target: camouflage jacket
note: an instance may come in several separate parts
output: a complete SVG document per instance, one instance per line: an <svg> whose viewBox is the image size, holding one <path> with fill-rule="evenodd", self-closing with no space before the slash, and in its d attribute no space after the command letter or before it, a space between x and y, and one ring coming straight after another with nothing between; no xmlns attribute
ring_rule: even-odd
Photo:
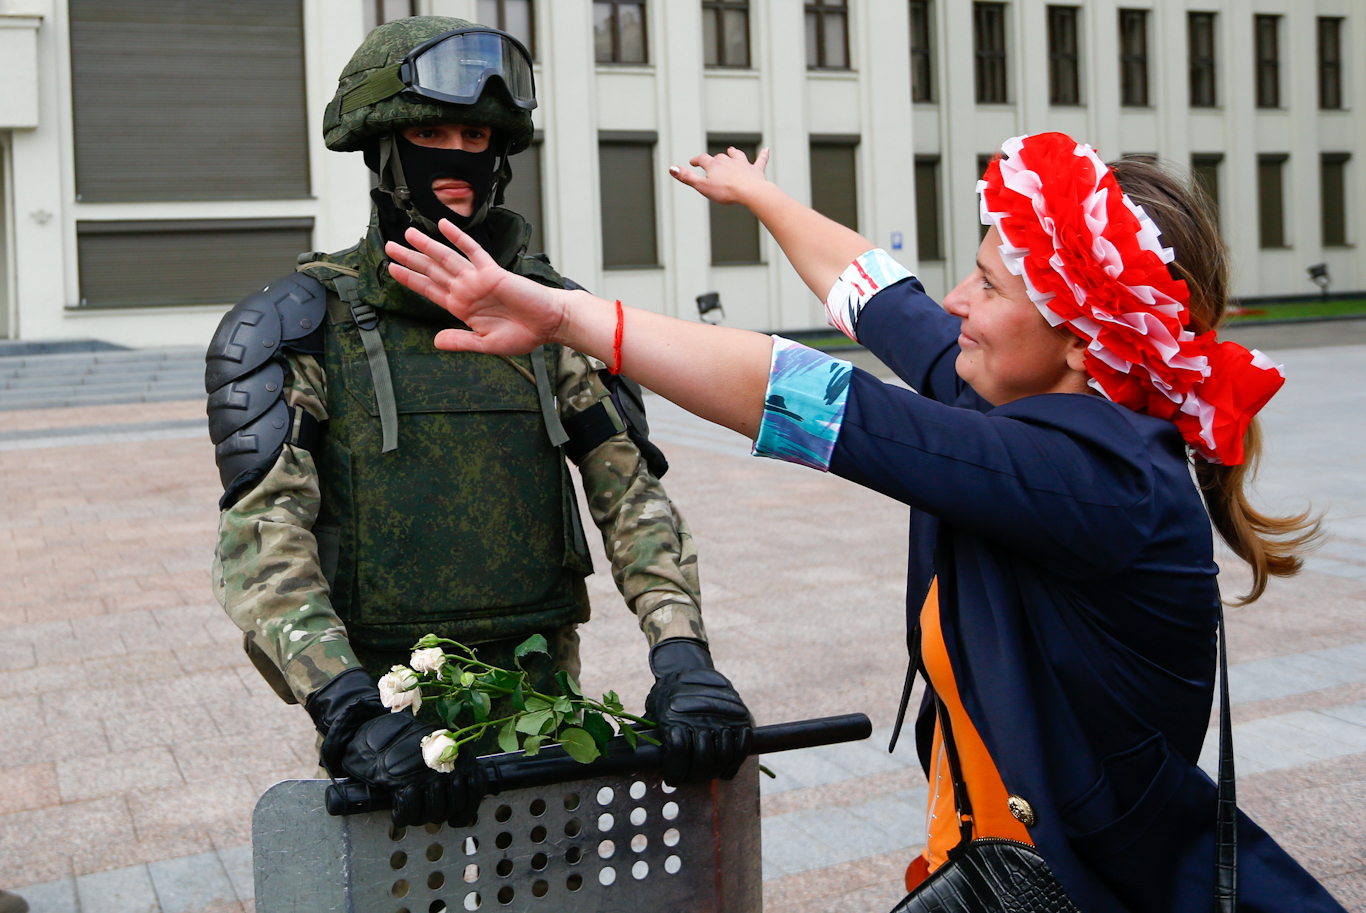
<svg viewBox="0 0 1366 913"><path fill-rule="evenodd" d="M212 577L215 595L258 656L264 656L281 671L290 691L301 702L341 672L360 666L340 618L332 608L312 529L321 505L319 474L311 452L286 443L272 468L256 486L222 512ZM685 636L706 639L701 617L696 553L687 525L625 432L611 437L585 456L579 468L592 519L600 529L616 583L651 646L668 637ZM558 407L562 420L592 406L608 393L599 376L604 364L567 348L560 358L555 384ZM318 358L289 353L283 397L291 408L300 407L321 421L327 420L327 378ZM373 225L366 243L380 251L378 231Z"/></svg>

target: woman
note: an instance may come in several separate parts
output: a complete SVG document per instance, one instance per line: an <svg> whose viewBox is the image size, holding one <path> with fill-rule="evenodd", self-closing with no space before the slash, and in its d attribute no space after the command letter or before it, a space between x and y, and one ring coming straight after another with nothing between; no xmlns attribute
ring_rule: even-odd
<svg viewBox="0 0 1366 913"><path fill-rule="evenodd" d="M1152 166L1125 162L1108 169L1087 146L1055 133L1008 141L979 186L986 233L975 270L937 307L908 273L865 239L787 198L738 152L692 160L706 175L671 168L674 176L719 203L741 203L756 212L839 327L865 345L914 389L894 388L836 359L775 337L678 321L574 292L550 291L504 273L453 227L442 230L471 260L418 236L414 252L390 245L394 276L463 318L473 332L444 331L437 347L513 354L552 339L593 355L691 411L752 437L757 453L828 470L912 506L909 603L923 643L924 669L948 716L972 806L972 836L1008 837L1033 845L1082 911L1207 911L1214 896L1215 785L1195 767L1212 706L1219 600L1209 521L1252 568L1256 599L1270 574L1292 575L1314 526L1307 517L1267 518L1248 507L1242 481L1259 445L1254 416L1284 380L1268 359L1213 337L1227 300L1226 262L1215 230L1196 196ZM1239 822L1238 887L1242 910L1342 910L1322 888L1245 815ZM931 712L917 726L932 793L927 855L908 883L940 865L960 837L940 728Z"/></svg>

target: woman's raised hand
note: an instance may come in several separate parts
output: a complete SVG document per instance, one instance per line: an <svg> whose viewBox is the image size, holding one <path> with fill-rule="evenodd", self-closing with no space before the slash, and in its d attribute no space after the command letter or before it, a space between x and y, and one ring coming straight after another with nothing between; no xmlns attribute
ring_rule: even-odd
<svg viewBox="0 0 1366 913"><path fill-rule="evenodd" d="M439 224L440 231L458 250L443 244L412 228L404 235L415 250L390 241L384 251L391 258L390 273L398 282L438 304L469 326L471 331L448 329L436 334L435 344L438 349L508 355L525 354L543 343L556 341L568 315L562 291L551 289L502 269L473 239L444 219Z"/></svg>
<svg viewBox="0 0 1366 913"><path fill-rule="evenodd" d="M722 204L747 203L751 191L769 182L763 171L769 158L769 148L762 149L751 164L745 153L733 147L729 147L726 153L714 156L704 154L693 157L688 164L706 170L704 175L679 166L671 166L669 172L674 178L691 187L712 201Z"/></svg>

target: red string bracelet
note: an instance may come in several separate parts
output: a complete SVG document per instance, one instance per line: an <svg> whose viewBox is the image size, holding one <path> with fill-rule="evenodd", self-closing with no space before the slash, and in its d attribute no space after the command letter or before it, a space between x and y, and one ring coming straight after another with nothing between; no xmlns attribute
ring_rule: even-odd
<svg viewBox="0 0 1366 913"><path fill-rule="evenodd" d="M624 313L621 301L617 299L616 304L617 320L613 345L614 363L610 370L611 375L620 375L622 359L622 346L624 327Z"/></svg>

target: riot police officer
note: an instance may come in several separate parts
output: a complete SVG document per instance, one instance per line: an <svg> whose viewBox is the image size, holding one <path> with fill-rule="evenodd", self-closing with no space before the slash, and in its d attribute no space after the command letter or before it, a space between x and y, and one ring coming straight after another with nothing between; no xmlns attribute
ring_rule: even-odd
<svg viewBox="0 0 1366 913"><path fill-rule="evenodd" d="M513 175L511 159L531 143L535 90L529 54L511 35L456 19L413 16L371 31L343 72L324 119L325 144L333 151L360 151L377 178L371 222L357 246L335 254L302 254L298 271L251 294L225 316L208 351L209 427L225 489L213 581L217 597L244 634L248 654L284 700L303 703L317 726L324 768L393 792L395 824L469 818L484 789L477 765L467 758L454 774L438 774L423 765L418 743L435 725L382 707L374 678L407 658L412 643L429 630L474 646L486 661L506 666L516 645L533 633L545 634L553 655L530 671L546 686L557 670L579 671L577 625L589 617L585 583L591 564L565 459L576 462L618 586L645 634L656 680L646 707L663 731L669 783L732 775L747 752L752 718L729 681L712 667L701 616L696 556L687 526L659 483L668 463L649 439L639 388L580 353L549 345L518 359L436 352L431 337L456 324L445 311L398 285L389 275L382 247L413 227L439 238L435 223L445 217L469 232L506 268L548 285L573 288L541 254L527 254L529 224L499 203Z"/></svg>

